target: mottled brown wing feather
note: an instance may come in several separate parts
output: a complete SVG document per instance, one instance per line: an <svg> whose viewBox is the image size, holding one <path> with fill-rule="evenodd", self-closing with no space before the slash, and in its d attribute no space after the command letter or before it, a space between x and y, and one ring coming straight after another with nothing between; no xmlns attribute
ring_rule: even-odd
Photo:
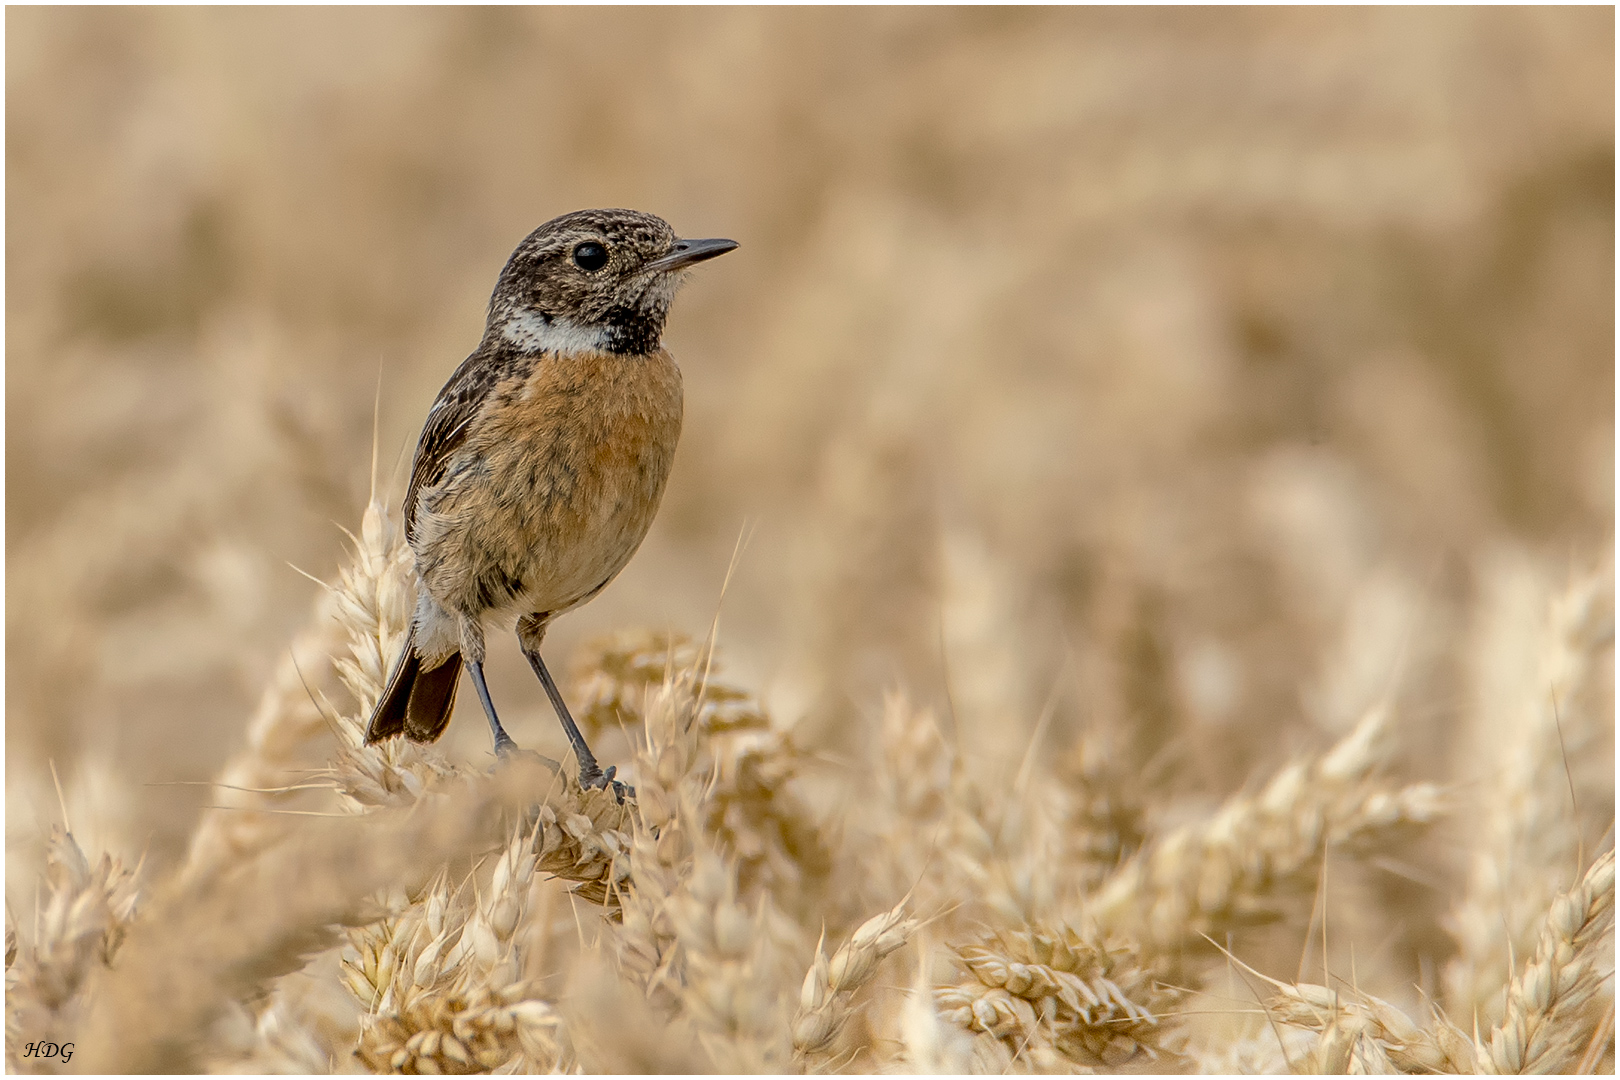
<svg viewBox="0 0 1620 1080"><path fill-rule="evenodd" d="M413 539L418 497L421 491L442 479L455 453L465 441L472 421L483 407L490 392L500 381L506 365L487 348L481 348L463 361L440 391L429 413L418 443L404 503L406 538Z"/></svg>

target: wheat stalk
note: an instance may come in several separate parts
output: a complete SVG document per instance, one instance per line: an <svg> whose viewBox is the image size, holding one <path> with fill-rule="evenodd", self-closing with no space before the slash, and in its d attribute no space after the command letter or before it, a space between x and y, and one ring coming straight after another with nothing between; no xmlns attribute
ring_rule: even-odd
<svg viewBox="0 0 1620 1080"><path fill-rule="evenodd" d="M345 980L366 1009L356 1054L378 1071L462 1073L495 1069L513 1061L548 1071L563 1058L559 1015L523 975L525 966L518 948L518 932L526 917L537 865L535 831L516 829L496 860L486 887L475 893L468 887L453 889L444 873L400 915L351 933L351 947L344 958Z"/></svg>
<svg viewBox="0 0 1620 1080"><path fill-rule="evenodd" d="M885 872L884 886L894 894L911 893L919 904L944 910L959 904L967 897L1016 913L1022 906L1013 896L1022 891L1009 880L1017 874L1008 866L1029 849L1015 829L1011 844L998 844L1007 812L1017 812L1004 798L986 793L970 777L945 739L932 710L914 707L904 694L891 693L885 698L874 787L881 801L864 823L869 847L868 864Z"/></svg>
<svg viewBox="0 0 1620 1080"><path fill-rule="evenodd" d="M1207 822L1185 825L1159 837L1107 879L1087 905L1087 914L1103 926L1134 935L1157 950L1170 951L1197 944L1200 935L1218 936L1227 928L1274 916L1280 890L1314 884L1316 863L1325 849L1370 845L1399 827L1429 824L1440 815L1442 803L1438 790L1427 782L1392 788L1376 779L1375 771L1390 755L1389 714L1381 709L1370 713L1325 755L1286 766L1257 794L1231 797Z"/></svg>
<svg viewBox="0 0 1620 1080"><path fill-rule="evenodd" d="M1598 1021L1587 1007L1611 977L1612 960L1605 959L1601 946L1612 937L1614 914L1614 858L1612 850L1599 858L1576 887L1556 898L1547 914L1536 952L1509 985L1505 1019L1477 1043L1436 1008L1431 1028L1420 1027L1395 1005L1360 990L1334 990L1319 985L1270 982L1277 990L1266 1006L1278 1021L1318 1032L1321 1037L1313 1053L1312 1072L1397 1071L1408 1073L1540 1073L1570 1071L1590 1044Z"/></svg>
<svg viewBox="0 0 1620 1080"><path fill-rule="evenodd" d="M412 552L389 520L384 507L374 499L366 509L359 537L353 537L353 557L329 591L349 655L336 657L332 663L353 698L353 709L337 713L335 720L338 747L329 774L346 808L357 811L390 806L410 806L437 782L456 776L457 771L432 747L399 737L368 745L364 738L369 716L384 689L389 672L405 642L414 605L415 590Z"/></svg>
<svg viewBox="0 0 1620 1080"><path fill-rule="evenodd" d="M637 749L638 818L628 852L628 888L619 891L623 920L614 933L621 964L639 983L667 1022L686 1022L713 1061L729 1068L782 1068L792 1059L784 969L798 945L799 930L780 913L762 889L743 894L737 857L726 850L711 807L720 781L711 744L718 735L699 724L702 711L698 672L671 673L660 686L643 691L643 737Z"/></svg>
<svg viewBox="0 0 1620 1080"><path fill-rule="evenodd" d="M267 812L296 804L301 779L325 757L323 743L330 738L327 718L310 695L328 673L330 659L341 643L343 633L335 618L337 606L331 593L323 593L315 602L309 626L296 636L287 655L280 661L247 727L247 745L221 769L212 795L222 809L209 811L191 838L187 860L196 874L250 856L278 835Z"/></svg>

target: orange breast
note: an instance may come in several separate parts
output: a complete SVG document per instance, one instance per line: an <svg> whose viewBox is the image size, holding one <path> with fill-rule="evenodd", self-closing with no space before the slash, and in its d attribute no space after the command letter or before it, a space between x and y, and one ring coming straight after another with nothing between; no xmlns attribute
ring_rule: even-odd
<svg viewBox="0 0 1620 1080"><path fill-rule="evenodd" d="M426 541L436 557L418 560L435 567L426 585L442 604L467 613L557 613L586 599L621 570L644 538L656 512L672 463L682 418L681 376L670 354L662 350L647 357L598 353L541 359L527 378L498 388L476 421L476 430L457 456L463 466L448 473L429 534L419 536L419 556Z"/></svg>

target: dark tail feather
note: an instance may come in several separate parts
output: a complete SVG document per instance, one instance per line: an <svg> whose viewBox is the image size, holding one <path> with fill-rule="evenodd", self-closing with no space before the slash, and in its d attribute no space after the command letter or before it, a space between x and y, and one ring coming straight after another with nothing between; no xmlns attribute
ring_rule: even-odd
<svg viewBox="0 0 1620 1080"><path fill-rule="evenodd" d="M382 695L371 716L365 741L370 744L402 733L409 696L420 669L420 658L416 655L412 638L408 637L401 655L395 664Z"/></svg>
<svg viewBox="0 0 1620 1080"><path fill-rule="evenodd" d="M366 743L373 743L401 733L416 742L432 742L439 738L449 721L461 669L461 657L458 652L435 668L424 671L412 640L408 640L368 725Z"/></svg>
<svg viewBox="0 0 1620 1080"><path fill-rule="evenodd" d="M415 686L410 695L404 719L404 734L412 740L419 742L431 742L439 739L449 722L462 666L461 653L456 653L437 667L417 674Z"/></svg>

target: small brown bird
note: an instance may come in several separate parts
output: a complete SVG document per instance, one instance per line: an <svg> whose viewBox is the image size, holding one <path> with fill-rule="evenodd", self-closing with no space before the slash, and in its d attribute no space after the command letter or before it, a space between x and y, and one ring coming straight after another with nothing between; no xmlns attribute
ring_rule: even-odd
<svg viewBox="0 0 1620 1080"><path fill-rule="evenodd" d="M409 637L368 725L368 743L399 734L423 743L439 738L449 721L461 668L465 662L492 730L497 755L516 747L498 720L483 674L485 620L515 620L519 644L548 695L579 762L581 785L628 790L599 767L539 653L550 620L598 595L626 565L649 529L668 477L682 422L682 375L660 340L668 309L688 267L737 248L731 239L682 240L656 215L608 208L567 213L537 228L513 251L494 288L482 341L439 392L420 436L404 505L406 536L415 557L418 597Z"/></svg>

